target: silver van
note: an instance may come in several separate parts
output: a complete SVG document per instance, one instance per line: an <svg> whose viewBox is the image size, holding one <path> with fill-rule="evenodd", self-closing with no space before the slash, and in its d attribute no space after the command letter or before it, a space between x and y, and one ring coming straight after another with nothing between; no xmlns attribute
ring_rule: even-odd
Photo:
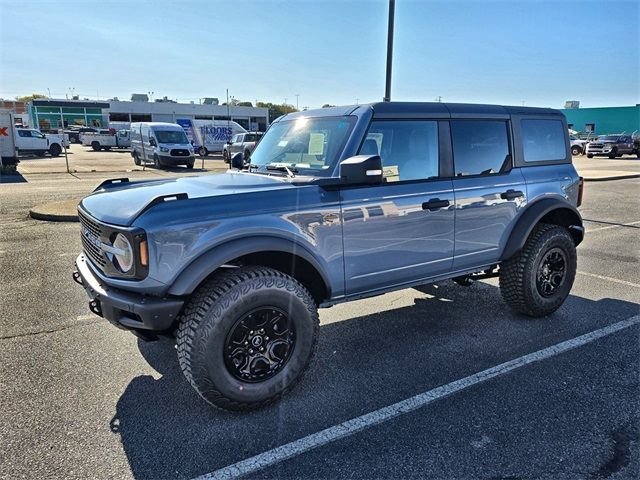
<svg viewBox="0 0 640 480"><path fill-rule="evenodd" d="M184 165L188 168L193 168L195 159L193 147L189 141L182 127L177 124L156 122L131 123L131 154L136 165L152 163L157 168L180 165Z"/></svg>

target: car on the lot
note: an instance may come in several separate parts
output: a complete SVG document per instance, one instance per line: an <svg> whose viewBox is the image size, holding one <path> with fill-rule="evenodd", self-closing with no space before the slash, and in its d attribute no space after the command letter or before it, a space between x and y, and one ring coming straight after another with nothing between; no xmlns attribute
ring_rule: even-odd
<svg viewBox="0 0 640 480"><path fill-rule="evenodd" d="M505 304L525 315L542 318L558 309L569 295L576 273L576 248L584 237L583 223L579 212L583 183L572 164L566 120L560 111L544 108L434 103L388 102L299 112L282 116L272 124L246 164L241 151L231 157L232 168L224 174L148 181L106 180L78 205L82 246L73 277L88 292L90 309L116 326L148 339L161 335L175 336L179 365L190 384L211 404L230 410L253 410L275 401L295 385L307 369L316 347L319 330L318 308L449 279L466 286L476 279L498 277Z"/></svg>
<svg viewBox="0 0 640 480"><path fill-rule="evenodd" d="M63 134L44 134L37 130L24 128L16 128L15 145L18 152L21 155L27 154L39 156L44 156L47 152L53 157L59 156L62 152L64 148L69 147L69 142Z"/></svg>
<svg viewBox="0 0 640 480"><path fill-rule="evenodd" d="M607 156L611 159L627 154L637 154L637 148L631 135L621 134L615 134L613 135L602 135L597 137L596 140L588 143L586 152L588 158L592 158L595 156Z"/></svg>
<svg viewBox="0 0 640 480"><path fill-rule="evenodd" d="M91 146L94 151L109 150L112 148L129 148L131 145L130 130L123 129L113 133L85 133L82 137L82 144L86 146Z"/></svg>
<svg viewBox="0 0 640 480"><path fill-rule="evenodd" d="M239 133L233 136L230 141L223 146L223 158L225 162L229 163L232 156L237 153L242 153L245 162L248 162L251 154L262 137L263 132L246 132L242 133Z"/></svg>
<svg viewBox="0 0 640 480"><path fill-rule="evenodd" d="M570 146L572 155L575 156L584 154L586 149L586 145L589 141L580 139L576 136L570 135Z"/></svg>
<svg viewBox="0 0 640 480"><path fill-rule="evenodd" d="M131 154L137 166L151 162L156 168L184 165L190 169L194 167L195 157L193 146L189 141L183 128L177 124L158 122L131 123L130 129L131 145Z"/></svg>

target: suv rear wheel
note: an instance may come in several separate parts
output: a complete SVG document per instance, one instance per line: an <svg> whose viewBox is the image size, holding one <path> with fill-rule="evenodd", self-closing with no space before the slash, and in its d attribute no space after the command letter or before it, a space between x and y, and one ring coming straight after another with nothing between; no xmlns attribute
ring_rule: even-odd
<svg viewBox="0 0 640 480"><path fill-rule="evenodd" d="M319 326L316 304L307 289L292 277L273 269L262 267L243 267L217 273L196 291L182 314L177 333L178 360L185 377L206 401L223 409L239 411L260 408L280 398L296 384L307 369L316 348Z"/></svg>
<svg viewBox="0 0 640 480"><path fill-rule="evenodd" d="M60 155L62 150L61 146L55 143L51 145L49 149L49 152L52 157L56 157Z"/></svg>
<svg viewBox="0 0 640 480"><path fill-rule="evenodd" d="M577 259L574 241L566 228L549 224L538 224L531 233L522 250L514 257L504 262L500 268L500 287L503 298L510 307L523 314L534 317L541 317L551 314L560 307L567 297L575 279Z"/></svg>
<svg viewBox="0 0 640 480"><path fill-rule="evenodd" d="M582 153L582 149L578 146L577 145L571 147L571 154L574 156L580 155Z"/></svg>

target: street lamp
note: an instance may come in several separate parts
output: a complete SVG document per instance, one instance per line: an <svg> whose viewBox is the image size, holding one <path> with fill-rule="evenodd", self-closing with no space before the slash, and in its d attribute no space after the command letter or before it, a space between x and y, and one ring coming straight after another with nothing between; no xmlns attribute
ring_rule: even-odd
<svg viewBox="0 0 640 480"><path fill-rule="evenodd" d="M394 18L395 0L389 0L388 30L387 54L386 75L385 95L382 101L390 102L391 92L392 58L393 50Z"/></svg>

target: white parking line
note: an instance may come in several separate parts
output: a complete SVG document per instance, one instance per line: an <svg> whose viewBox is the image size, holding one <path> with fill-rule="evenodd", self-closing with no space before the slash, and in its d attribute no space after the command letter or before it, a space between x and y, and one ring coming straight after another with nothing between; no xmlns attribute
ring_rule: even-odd
<svg viewBox="0 0 640 480"><path fill-rule="evenodd" d="M428 405L435 401L532 363L547 359L640 323L640 314L630 318L518 358L436 388L391 405L336 425L223 468L201 476L197 479L232 479L247 475L301 454L313 449L333 442Z"/></svg>
<svg viewBox="0 0 640 480"><path fill-rule="evenodd" d="M580 271L577 271L578 274L595 278L606 281L608 281L628 286L631 286L636 288L640 288L640 284L637 284L632 282L626 281L611 277Z"/></svg>

